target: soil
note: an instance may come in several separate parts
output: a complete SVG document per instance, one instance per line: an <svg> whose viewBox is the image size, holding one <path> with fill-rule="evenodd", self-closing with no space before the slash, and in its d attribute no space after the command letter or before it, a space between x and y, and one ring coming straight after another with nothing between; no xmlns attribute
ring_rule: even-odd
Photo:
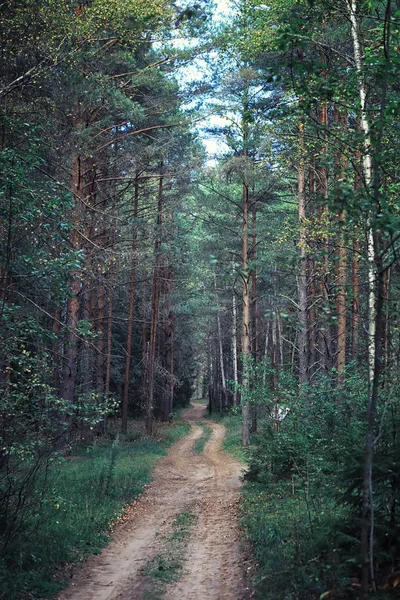
<svg viewBox="0 0 400 600"><path fill-rule="evenodd" d="M147 581L143 569L160 549L160 533L177 514L190 510L196 513L197 518L186 547L184 568L179 580L165 587L163 597L167 600L244 600L251 596L244 574L249 567L237 520L237 510L243 466L223 451L221 446L225 433L225 427L207 420L213 432L201 455L193 454L193 442L202 435L202 428L195 423L202 420L205 406L197 403L182 415L191 425L191 432L171 447L167 456L159 462L155 470L153 481L146 490L127 510L127 517L116 529L111 543L101 554L90 559L72 579L68 588L59 596L59 600L151 600Z"/></svg>

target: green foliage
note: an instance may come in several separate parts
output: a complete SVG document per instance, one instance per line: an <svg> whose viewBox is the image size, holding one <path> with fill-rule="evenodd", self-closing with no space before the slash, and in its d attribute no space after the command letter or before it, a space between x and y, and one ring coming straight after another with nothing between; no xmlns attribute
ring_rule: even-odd
<svg viewBox="0 0 400 600"><path fill-rule="evenodd" d="M257 363L251 355L243 356L240 357L243 363L243 369L248 375L249 385L235 384L234 382L230 382L232 389L239 392L242 403L246 402L254 406L262 406L271 405L274 401L273 397L274 393L271 383L271 377L275 371L271 367L269 358Z"/></svg>
<svg viewBox="0 0 400 600"><path fill-rule="evenodd" d="M293 391L286 390L286 402L291 411L276 429L269 417L264 420L248 454L249 468L246 474L247 483L244 488L242 507L242 522L253 545L259 567L256 583L260 599L315 598L330 589L335 589L336 598L356 597L352 584L359 576L359 519L362 489L363 445L366 425L365 408L367 393L364 377L349 367L342 386L336 386L336 372L329 377L322 377L311 386L300 400ZM380 411L381 427L377 437L374 467L375 556L378 581L384 582L388 570L394 567L399 553L395 512L400 500L397 478L400 456L396 440L400 424L397 410L389 396L382 392L383 403Z"/></svg>
<svg viewBox="0 0 400 600"><path fill-rule="evenodd" d="M296 480L293 485L289 482L266 486L259 483L249 483L245 486L241 507L241 521L247 532L247 537L253 546L255 559L258 565L256 580L257 598L286 600L290 598L300 598L305 599L318 598L320 594L337 585L339 577L343 578L341 583L346 583L346 569L341 551L337 532L342 523L342 519L348 517L346 510L329 497L322 494L317 495L297 485ZM338 594L338 598L351 596Z"/></svg>
<svg viewBox="0 0 400 600"><path fill-rule="evenodd" d="M46 473L42 473L35 483L35 490L40 491L40 501L23 521L16 537L10 542L2 556L0 564L0 597L12 600L29 593L42 597L51 596L63 586L63 566L81 561L91 552L97 553L107 543L111 529L124 513L124 506L141 493L145 484L150 483L152 470L157 461L166 453L166 448L189 430L187 424L178 422L177 424L163 426L158 433L159 441L144 439L128 442L117 436L113 442L101 438L78 454L65 457L54 457L49 463ZM53 577L61 567L59 575Z"/></svg>

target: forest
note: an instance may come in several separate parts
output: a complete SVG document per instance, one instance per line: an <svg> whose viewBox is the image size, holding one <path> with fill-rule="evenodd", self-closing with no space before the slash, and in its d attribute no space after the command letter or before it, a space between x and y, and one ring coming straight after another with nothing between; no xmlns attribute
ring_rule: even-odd
<svg viewBox="0 0 400 600"><path fill-rule="evenodd" d="M246 466L238 502L238 523L250 557L249 596L266 600L389 599L400 594L400 171L400 5L392 0L231 0L180 0L3 0L0 5L0 398L0 599L13 600L54 598L67 583L76 566L105 545L130 504L149 484L155 464L192 431L199 436L192 453L196 458L224 428L223 449ZM196 517L176 500L182 511L165 537L185 556ZM167 591L184 567L183 557L167 582L133 599L187 598ZM198 599L241 600L245 595L203 595ZM209 406L206 418L188 408L191 402Z"/></svg>

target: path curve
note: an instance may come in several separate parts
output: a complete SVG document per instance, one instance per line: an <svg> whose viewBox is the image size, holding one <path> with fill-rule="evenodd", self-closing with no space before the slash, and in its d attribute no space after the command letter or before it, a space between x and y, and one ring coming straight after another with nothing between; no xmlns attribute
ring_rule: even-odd
<svg viewBox="0 0 400 600"><path fill-rule="evenodd" d="M128 517L123 524L117 526L112 542L101 554L90 559L73 578L68 588L60 594L59 600L141 600L148 597L143 568L157 553L160 529L177 514L189 509L197 513L197 523L192 532L188 543L183 577L176 583L169 586L164 596L166 600L245 600L250 596L243 577L245 564L237 521L237 506L241 484L240 477L243 466L223 451L221 446L225 433L225 427L207 420L213 432L202 454L196 456L193 452L193 442L201 436L203 430L195 423L203 418L204 405L196 404L184 412L183 418L191 423L191 431L170 448L167 456L159 462L155 469L153 481L146 490L128 509Z"/></svg>

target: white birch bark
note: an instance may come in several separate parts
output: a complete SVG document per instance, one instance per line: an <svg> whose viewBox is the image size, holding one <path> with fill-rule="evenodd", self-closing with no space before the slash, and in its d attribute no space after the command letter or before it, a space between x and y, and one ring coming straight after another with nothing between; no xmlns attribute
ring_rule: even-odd
<svg viewBox="0 0 400 600"><path fill-rule="evenodd" d="M365 82L362 74L363 58L362 45L360 31L360 17L356 0L349 0L349 10L350 16L352 37L354 50L354 59L358 75L359 91L359 96L361 108L360 119L360 127L364 137L363 167L365 183L367 190L371 188L372 182L372 166L370 125L367 112L367 98ZM368 281L369 285L368 302L369 306L368 349L369 377L371 383L374 375L375 343L376 317L375 294L375 285L374 250L373 233L370 226L368 229L367 250L368 260Z"/></svg>

